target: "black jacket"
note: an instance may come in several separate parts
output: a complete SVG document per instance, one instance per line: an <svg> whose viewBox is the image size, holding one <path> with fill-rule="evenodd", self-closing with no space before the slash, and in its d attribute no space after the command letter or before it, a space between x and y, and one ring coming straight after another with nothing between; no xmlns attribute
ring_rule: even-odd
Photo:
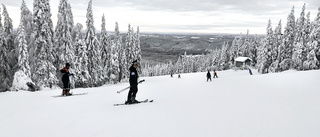
<svg viewBox="0 0 320 137"><path fill-rule="evenodd" d="M211 76L210 72L208 72L207 75L208 78L212 77Z"/></svg>
<svg viewBox="0 0 320 137"><path fill-rule="evenodd" d="M64 82L69 82L69 74L70 76L69 70L65 67L61 69L60 72L63 73L62 80Z"/></svg>
<svg viewBox="0 0 320 137"><path fill-rule="evenodd" d="M139 77L136 69L132 66L128 69L130 70L130 79L129 77L130 86L137 86L138 84L138 79Z"/></svg>

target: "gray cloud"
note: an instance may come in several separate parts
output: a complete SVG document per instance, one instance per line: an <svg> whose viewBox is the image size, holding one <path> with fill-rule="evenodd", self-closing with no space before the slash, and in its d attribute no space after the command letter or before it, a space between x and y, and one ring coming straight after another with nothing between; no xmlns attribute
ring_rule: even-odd
<svg viewBox="0 0 320 137"><path fill-rule="evenodd" d="M291 10L292 6L295 6L295 14L298 17L304 3L306 3L306 12L311 11L311 18L315 17L320 6L320 0L307 0L303 1L297 0L93 0L93 8L96 24L96 28L100 28L100 22L103 12L108 18L109 24L116 21L120 21L119 24L125 24L124 27L129 23L136 24L144 28L152 29L156 31L157 28L169 30L171 29L178 30L186 30L188 29L193 31L198 30L216 30L217 28L230 30L233 28L261 28L263 34L268 21L270 18L274 26L275 26L281 18L283 26L285 26L286 18ZM86 12L89 0L68 0L72 7L75 22L85 23ZM21 0L3 0L2 3L11 8L10 15L13 19L15 24L19 23L20 12L15 11L21 6ZM60 0L50 0L52 16L54 21L56 20L58 5ZM33 0L25 0L29 8L32 9L33 4ZM167 20L167 16L171 16L171 18ZM156 14L145 14L147 13L158 13ZM136 14L130 13L135 12Z"/></svg>

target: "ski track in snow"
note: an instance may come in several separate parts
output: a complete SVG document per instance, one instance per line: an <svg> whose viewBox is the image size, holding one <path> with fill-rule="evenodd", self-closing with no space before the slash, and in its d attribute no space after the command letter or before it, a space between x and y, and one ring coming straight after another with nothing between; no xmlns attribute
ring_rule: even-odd
<svg viewBox="0 0 320 137"><path fill-rule="evenodd" d="M254 71L252 77L248 71L237 70L239 71L230 70L217 72L219 77L206 82L206 72L187 74L181 74L181 80L175 74L173 78L169 76L145 77L146 82L138 85L137 100L153 99L154 102L134 105L112 106L116 103L123 103L126 99L128 90L118 95L115 91L128 87L129 83L122 83L115 85L106 85L101 87L84 89L85 88L72 89L73 93L89 92L85 95L57 98L51 97L61 94L61 89L32 92L21 91L0 93L0 137L7 137L87 137L103 137L107 136L120 137L219 137L320 137L320 119L320 70L306 71L301 72L290 70L285 72L261 75Z"/></svg>

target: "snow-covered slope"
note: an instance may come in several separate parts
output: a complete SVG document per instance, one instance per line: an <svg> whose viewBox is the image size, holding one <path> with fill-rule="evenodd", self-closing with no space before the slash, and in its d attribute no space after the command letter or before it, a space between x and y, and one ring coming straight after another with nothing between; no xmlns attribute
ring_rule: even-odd
<svg viewBox="0 0 320 137"><path fill-rule="evenodd" d="M287 71L282 73L259 75L251 75L246 71L235 71L231 70L218 72L218 78L206 83L206 73L181 74L181 80L175 76L147 77L145 82L139 85L137 99L142 100L147 98L154 99L154 103L149 103L126 106L113 106L114 103L121 103L126 100L127 91L117 95L116 91L126 87L129 83L124 83L116 85L109 85L97 88L83 89L77 89L71 90L75 93L90 92L86 95L56 98L52 97L61 94L61 90L55 90L36 92L12 92L0 93L0 137L7 137L241 137L320 137L320 70L299 72L295 71Z"/></svg>

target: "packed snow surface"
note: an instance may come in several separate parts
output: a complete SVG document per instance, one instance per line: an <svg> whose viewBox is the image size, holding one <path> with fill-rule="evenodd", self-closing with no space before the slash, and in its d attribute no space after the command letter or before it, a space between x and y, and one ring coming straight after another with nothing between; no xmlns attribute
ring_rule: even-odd
<svg viewBox="0 0 320 137"><path fill-rule="evenodd" d="M128 91L119 94L115 92L128 86L128 82L115 85L108 85L96 88L78 89L73 89L72 93L79 93L88 92L88 95L53 98L61 93L61 89L32 92L25 91L0 93L0 137L7 137L320 137L320 70L298 72L292 70L280 73L266 74L262 75L254 71L254 75L249 75L248 71L241 70L217 71L219 78L214 79L210 82L206 82L206 73L181 74L181 78L167 76L153 77L145 77L146 82L139 84L138 100L153 99L154 103L135 104L137 105L112 106L116 103L124 103Z"/></svg>

